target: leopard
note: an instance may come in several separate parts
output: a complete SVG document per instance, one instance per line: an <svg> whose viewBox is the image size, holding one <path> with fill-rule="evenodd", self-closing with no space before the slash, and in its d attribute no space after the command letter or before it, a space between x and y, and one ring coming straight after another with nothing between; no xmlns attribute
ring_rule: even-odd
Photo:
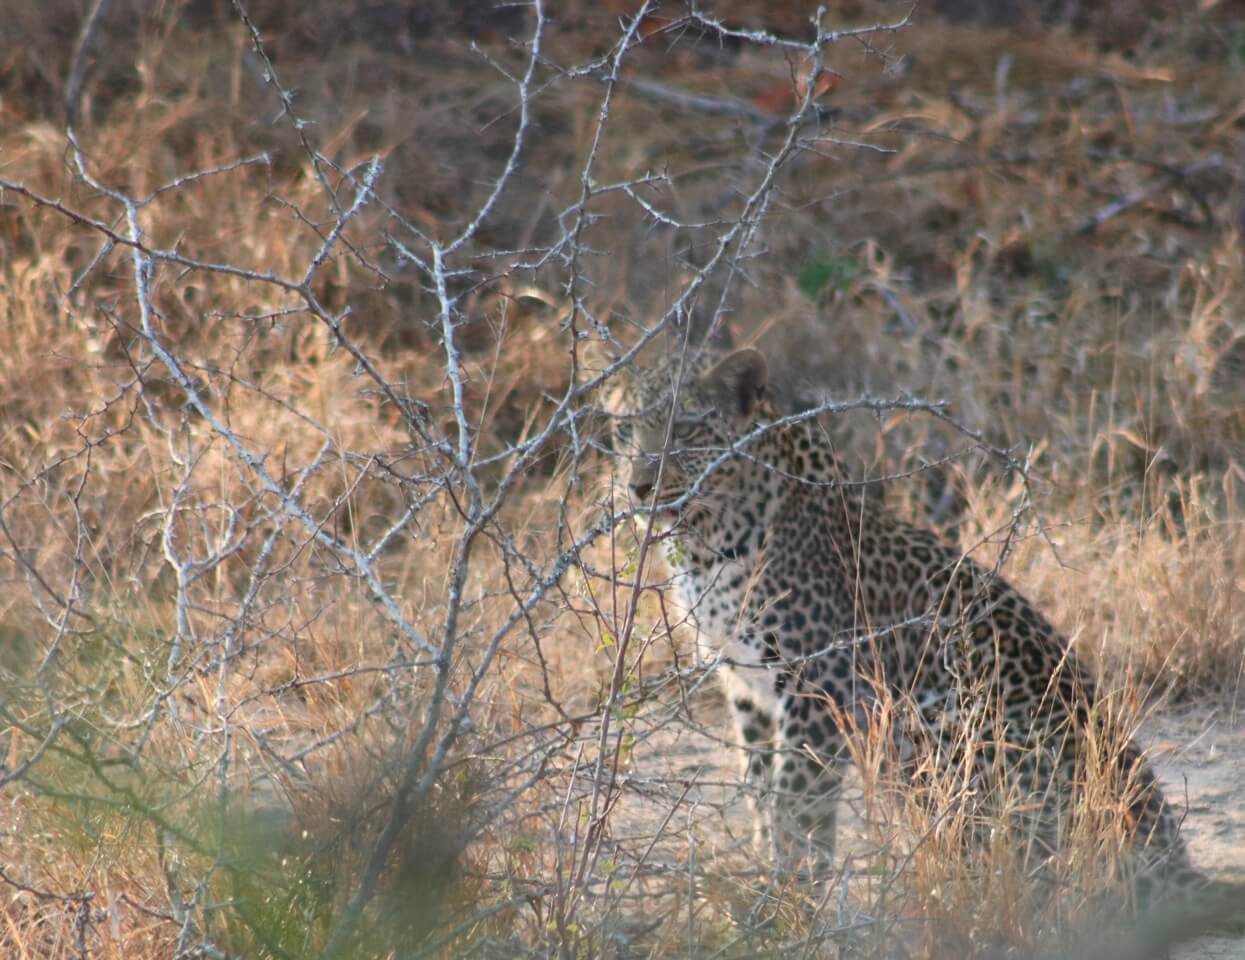
<svg viewBox="0 0 1245 960"><path fill-rule="evenodd" d="M1126 842L1133 910L1177 903L1237 932L1245 923L1245 887L1211 879L1193 866L1180 830L1181 817L1166 797L1141 749L1104 704L1093 672L1047 617L1000 573L887 507L869 483L854 481L818 410L784 415L769 390L769 365L760 350L749 347L726 353L674 351L654 363L624 365L603 404L612 424L617 483L632 519L646 521L671 574L665 586L677 619L691 626L702 657L721 677L752 810L755 841L776 865L833 864L839 803L851 734L876 722L882 703L906 703L910 722L894 723L896 768L916 790L930 769L970 770L968 794L1000 802L1021 795L1011 806L1024 862L1048 863L1065 841L1070 804L1096 743L1117 743L1100 762L1111 768Z"/></svg>

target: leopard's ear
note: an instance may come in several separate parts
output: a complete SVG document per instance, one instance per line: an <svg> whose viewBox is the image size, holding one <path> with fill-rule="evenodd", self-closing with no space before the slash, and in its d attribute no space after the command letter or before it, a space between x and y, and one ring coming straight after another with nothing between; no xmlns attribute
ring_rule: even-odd
<svg viewBox="0 0 1245 960"><path fill-rule="evenodd" d="M595 339L587 339L577 345L577 382L585 383L595 378L604 370L613 364L621 351L613 349L607 344ZM630 375L630 371L623 368L610 377L604 388L625 382Z"/></svg>
<svg viewBox="0 0 1245 960"><path fill-rule="evenodd" d="M730 353L706 374L703 381L715 397L723 412L733 416L746 417L753 413L764 394L767 385L768 369L764 356L756 349L746 348Z"/></svg>
<svg viewBox="0 0 1245 960"><path fill-rule="evenodd" d="M596 404L600 410L613 415L625 415L631 411L634 373L630 365L624 365L597 386L594 391ZM582 384L593 380L615 363L622 349L616 351L606 344L596 340L587 340L579 345L578 356L578 382Z"/></svg>
<svg viewBox="0 0 1245 960"><path fill-rule="evenodd" d="M578 345L578 358L580 366L590 375L594 375L612 362L614 358L604 342L594 338L580 341Z"/></svg>

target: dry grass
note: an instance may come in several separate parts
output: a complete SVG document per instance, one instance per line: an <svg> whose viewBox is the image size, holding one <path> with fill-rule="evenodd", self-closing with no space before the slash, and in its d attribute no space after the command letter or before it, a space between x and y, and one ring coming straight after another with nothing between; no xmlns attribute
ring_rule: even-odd
<svg viewBox="0 0 1245 960"><path fill-rule="evenodd" d="M928 18L886 41L910 59L885 72L875 54L843 42L828 61L845 79L823 99L836 115L792 160L731 285L726 327L767 351L790 400L902 391L949 402L957 420L1033 463L1028 486L947 424L927 417L847 418L831 426L870 475L915 473L886 487L894 506L1005 569L1101 668L1127 730L1150 700L1237 697L1244 663L1245 272L1239 234L1242 46L1239 27L1206 4L1163 19L1127 19L1128 59L1103 36L1040 25L1005 34ZM0 954L17 957L162 959L201 942L236 956L317 956L366 868L434 690L425 654L401 638L362 580L288 517L161 366L141 333L128 252L8 190L0 206L0 774L36 762L1 790ZM353 956L478 955L813 955L831 940L863 956L1004 956L1067 939L1092 922L1119 860L1117 785L1091 778L1050 898L1021 876L1005 822L967 859L963 836L978 830L953 778L938 775L923 798L887 780L888 738L874 731L854 739L865 828L846 891L776 881L748 853L720 706L652 588L631 599L639 548L623 533L595 544L500 647L476 692L470 730L435 787L408 810ZM377 556L376 569L416 630L438 636L463 524L462 504L439 487L440 455L413 440L399 409L295 293L240 276L161 267L150 296L157 323L216 413L334 538L360 550L424 495L416 521ZM106 29L81 131L95 178L142 197L182 174L269 155L158 196L142 213L151 246L297 278L320 247L334 209L270 93L237 21L174 4L146 10L133 37ZM733 219L776 136L748 118L781 95L793 67L774 49L684 37L648 41L630 55L627 75L659 86L619 91L591 175L601 185L668 169L674 180L640 188L646 202L706 226L669 231L622 192L597 196L580 239L575 296L624 343L660 317ZM476 12L434 39L392 31L336 4L297 14L275 6L262 25L321 151L345 171L383 154L381 196L423 230L448 236L483 199L515 132L513 84L467 49L467 30L505 70L522 71L524 19ZM484 459L536 435L570 382L566 261L508 274L502 259L460 297L465 409ZM453 440L453 404L431 288L385 246L394 222L374 204L353 220L311 287L376 371ZM533 574L598 518L609 460L561 436L521 474L465 577L452 692L458 696ZM121 209L73 176L53 89L65 10L23 13L24 48L0 66L0 175L112 225ZM552 244L556 212L577 201L603 88L548 74L523 167L472 248L473 255ZM560 64L598 54L617 38L616 6L567 3L546 52ZM798 32L809 11L797 3L737 7L749 23ZM219 549L244 530L223 561L179 589L173 563ZM735 114L680 107L671 91L729 99ZM903 15L890 4L862 4L841 14L864 23ZM1131 194L1137 201L1084 231L1094 213ZM506 471L502 461L478 475L495 486Z"/></svg>

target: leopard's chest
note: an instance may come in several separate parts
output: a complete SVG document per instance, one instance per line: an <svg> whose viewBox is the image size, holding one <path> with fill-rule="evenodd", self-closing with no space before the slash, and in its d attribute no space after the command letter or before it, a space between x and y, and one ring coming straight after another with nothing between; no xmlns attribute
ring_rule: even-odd
<svg viewBox="0 0 1245 960"><path fill-rule="evenodd" d="M726 561L705 565L687 561L676 552L671 550L672 590L670 595L680 619L695 627L699 643L706 654L732 657L742 635L749 634L753 619L752 612L756 599L749 588L755 588L750 570L740 561Z"/></svg>

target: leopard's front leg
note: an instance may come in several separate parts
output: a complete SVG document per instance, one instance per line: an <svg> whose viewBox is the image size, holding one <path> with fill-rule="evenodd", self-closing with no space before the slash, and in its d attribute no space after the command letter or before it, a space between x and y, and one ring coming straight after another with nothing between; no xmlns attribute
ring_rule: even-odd
<svg viewBox="0 0 1245 960"><path fill-rule="evenodd" d="M726 689L741 750L741 769L754 822L754 843L759 853L770 856L779 869L791 869L808 859L819 874L833 865L841 768L846 756L845 741L836 722L830 697L799 675L779 667L772 657L763 665L730 668L726 675Z"/></svg>
<svg viewBox="0 0 1245 960"><path fill-rule="evenodd" d="M833 866L837 824L837 809L846 754L844 738L833 718L827 696L819 691L794 689L785 693L780 703L775 740L774 767L771 778L774 842L780 864L791 865L809 857L817 873Z"/></svg>
<svg viewBox="0 0 1245 960"><path fill-rule="evenodd" d="M773 769L775 729L772 711L733 676L727 683L727 692L736 732L736 741L739 747L741 778L747 792L746 796L753 823L753 845L757 854L768 856L773 854L773 806L771 792Z"/></svg>

